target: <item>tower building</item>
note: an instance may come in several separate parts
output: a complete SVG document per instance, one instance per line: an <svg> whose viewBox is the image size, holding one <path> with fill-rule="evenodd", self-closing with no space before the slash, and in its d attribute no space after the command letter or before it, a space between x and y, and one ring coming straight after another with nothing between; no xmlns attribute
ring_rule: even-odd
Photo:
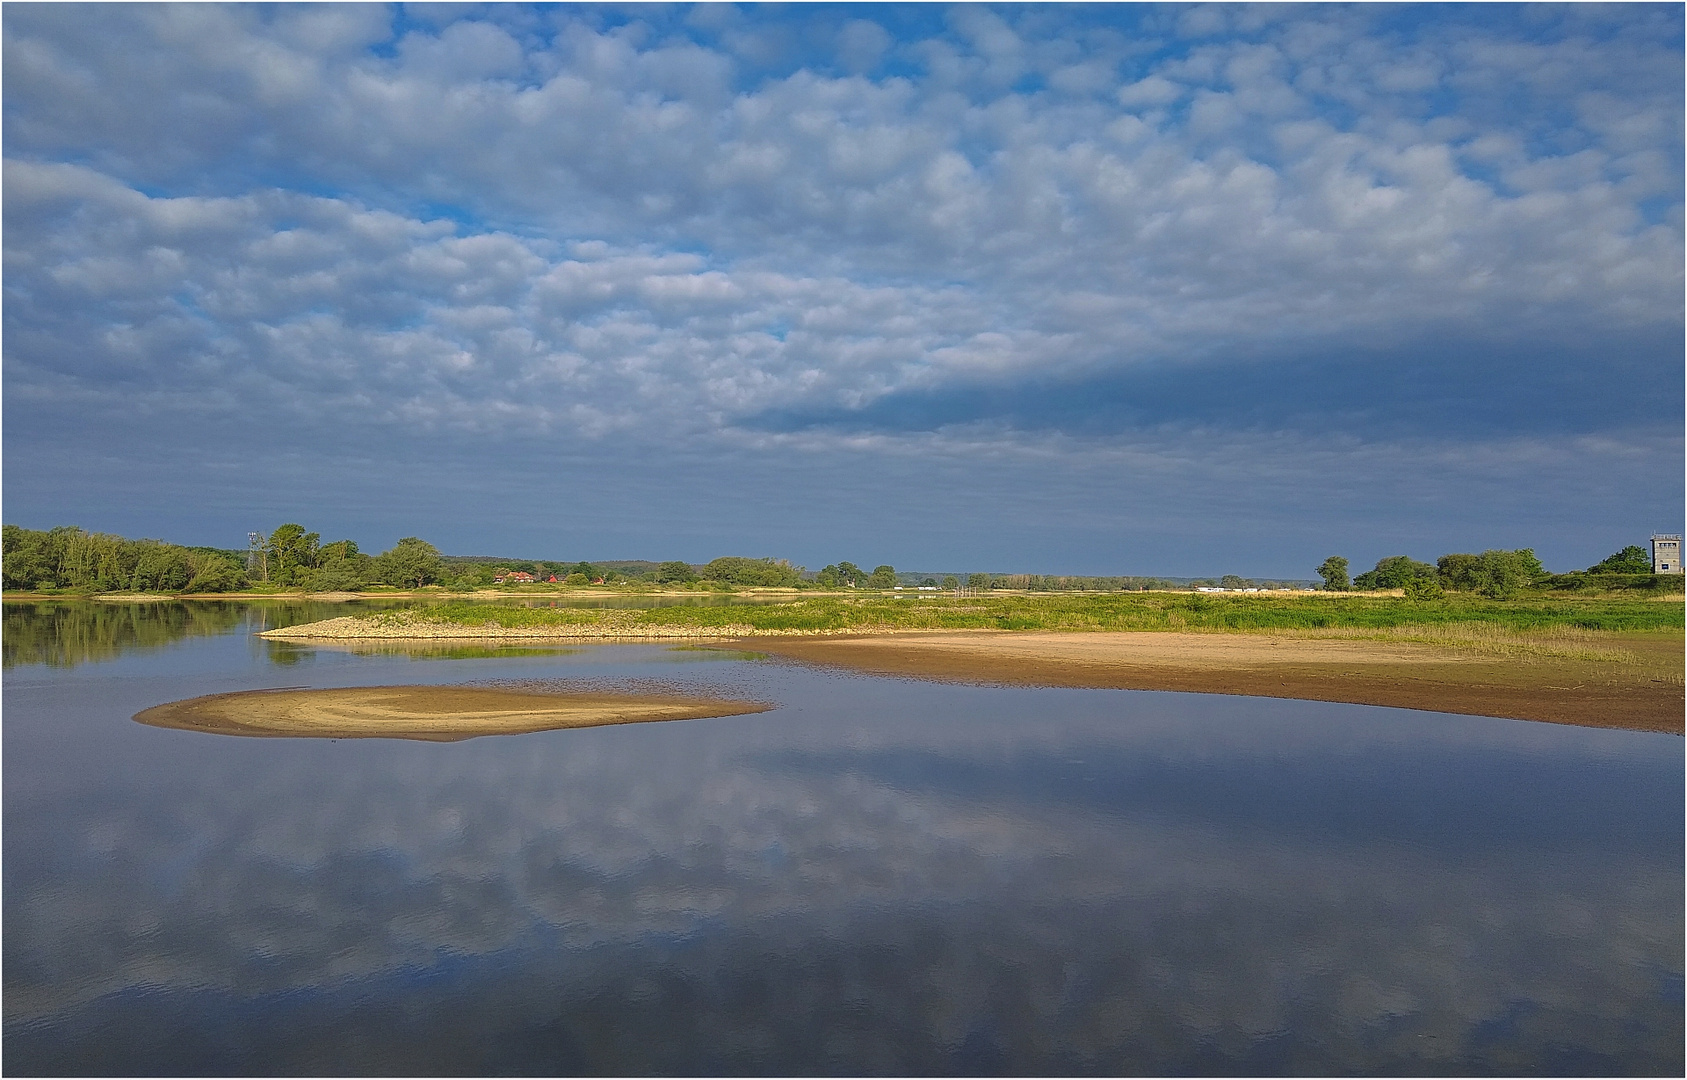
<svg viewBox="0 0 1687 1080"><path fill-rule="evenodd" d="M1661 574L1682 574L1681 550L1682 538L1681 534L1654 534L1651 538L1651 548L1653 572Z"/></svg>

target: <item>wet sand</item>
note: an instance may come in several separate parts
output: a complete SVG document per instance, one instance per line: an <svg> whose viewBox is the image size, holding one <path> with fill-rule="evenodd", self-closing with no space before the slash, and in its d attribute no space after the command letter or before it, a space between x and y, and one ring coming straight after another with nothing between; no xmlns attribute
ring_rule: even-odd
<svg viewBox="0 0 1687 1080"><path fill-rule="evenodd" d="M1680 734L1683 730L1682 642L1679 637L1652 635L1612 636L1628 657L1622 661L1564 656L1494 656L1443 645L1393 641L1308 639L1285 635L1110 632L971 631L790 638L754 636L737 645L798 660L886 675L987 684L1165 690L1319 700Z"/></svg>
<svg viewBox="0 0 1687 1080"><path fill-rule="evenodd" d="M154 726L229 735L265 737L388 738L449 742L487 735L519 734L547 730L738 715L765 711L773 706L763 703L674 695L594 692L553 693L461 686L388 686L351 688L263 690L211 695L152 707L133 716L135 721Z"/></svg>

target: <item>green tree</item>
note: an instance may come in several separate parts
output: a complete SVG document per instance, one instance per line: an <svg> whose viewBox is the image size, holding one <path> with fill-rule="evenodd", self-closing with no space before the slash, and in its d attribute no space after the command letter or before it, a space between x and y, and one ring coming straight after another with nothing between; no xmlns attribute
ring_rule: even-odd
<svg viewBox="0 0 1687 1080"><path fill-rule="evenodd" d="M1478 556L1477 577L1477 591L1482 595L1494 598L1508 598L1514 596L1524 588L1545 575L1545 571L1532 549L1520 549L1513 551L1491 549Z"/></svg>
<svg viewBox="0 0 1687 1080"><path fill-rule="evenodd" d="M154 592L180 592L191 581L192 574L188 561L186 549L154 541L143 541L140 545L129 587L137 591Z"/></svg>
<svg viewBox="0 0 1687 1080"><path fill-rule="evenodd" d="M1231 574L1227 574L1222 577L1220 583L1225 589L1240 589L1248 587L1250 583L1246 580L1237 575Z"/></svg>
<svg viewBox="0 0 1687 1080"><path fill-rule="evenodd" d="M1358 576L1353 582L1353 588L1365 590L1403 588L1411 580L1422 578L1433 578L1437 573L1437 567L1416 561L1403 555L1380 559L1374 569Z"/></svg>
<svg viewBox="0 0 1687 1080"><path fill-rule="evenodd" d="M1345 590L1351 587L1348 575L1349 562L1346 558L1338 556L1330 556L1322 562L1315 572L1323 579L1325 590Z"/></svg>
<svg viewBox="0 0 1687 1080"><path fill-rule="evenodd" d="M321 546L317 552L317 564L322 565L332 561L354 558L360 554L359 548L355 541L345 539Z"/></svg>
<svg viewBox="0 0 1687 1080"><path fill-rule="evenodd" d="M34 530L27 530L15 525L6 525L0 531L0 550L3 554L0 571L6 589L30 590L55 587L59 584L58 575L59 553L62 549L62 539L55 545L53 533Z"/></svg>
<svg viewBox="0 0 1687 1080"><path fill-rule="evenodd" d="M654 577L657 584L680 584L687 583L697 580L697 574L689 564L681 561L670 561L661 563L657 568Z"/></svg>
<svg viewBox="0 0 1687 1080"><path fill-rule="evenodd" d="M978 589L989 589L991 586L991 576L987 573L970 573L967 578L967 584L969 588Z"/></svg>
<svg viewBox="0 0 1687 1080"><path fill-rule="evenodd" d="M1477 555L1465 553L1449 553L1437 559L1437 575L1439 582L1444 588L1459 591L1476 591L1481 583L1480 567L1481 559Z"/></svg>
<svg viewBox="0 0 1687 1080"><path fill-rule="evenodd" d="M214 593L235 591L246 587L250 581L243 565L237 558L220 553L193 550L189 554L190 578L184 591L191 593Z"/></svg>
<svg viewBox="0 0 1687 1080"><path fill-rule="evenodd" d="M318 533L307 532L300 524L289 523L279 526L269 537L266 544L270 580L286 585L300 582L308 572L316 567L320 537Z"/></svg>
<svg viewBox="0 0 1687 1080"><path fill-rule="evenodd" d="M702 568L699 575L702 579L743 587L793 587L800 581L800 573L786 561L769 558L755 559L739 557L722 557L711 561Z"/></svg>
<svg viewBox="0 0 1687 1080"><path fill-rule="evenodd" d="M1637 545L1629 545L1589 568L1589 573L1623 573L1627 574L1650 573L1654 570L1651 558L1646 550Z"/></svg>
<svg viewBox="0 0 1687 1080"><path fill-rule="evenodd" d="M954 590L960 588L960 583L958 579L955 575L947 575L943 578L942 587L947 590Z"/></svg>
<svg viewBox="0 0 1687 1080"><path fill-rule="evenodd" d="M896 583L896 573L893 567L889 565L879 565L873 570L867 581L869 587L880 589L886 589L893 588Z"/></svg>
<svg viewBox="0 0 1687 1080"><path fill-rule="evenodd" d="M416 537L401 538L394 547L376 558L375 569L380 580L399 587L420 587L439 581L443 570L440 554L432 545Z"/></svg>

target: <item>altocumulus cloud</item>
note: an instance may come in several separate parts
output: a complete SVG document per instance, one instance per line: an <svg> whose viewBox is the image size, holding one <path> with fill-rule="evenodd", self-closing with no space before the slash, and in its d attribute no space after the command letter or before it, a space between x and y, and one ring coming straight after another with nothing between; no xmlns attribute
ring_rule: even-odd
<svg viewBox="0 0 1687 1080"><path fill-rule="evenodd" d="M1304 575L1332 544L1354 557L1531 544L1561 567L1585 564L1682 516L1682 13L1671 7L1507 9L1273 7L604 9L21 5L5 9L5 442L8 521L86 525L229 545L246 529L298 518L373 546L419 531L451 550L705 558L727 550L1007 569Z"/></svg>

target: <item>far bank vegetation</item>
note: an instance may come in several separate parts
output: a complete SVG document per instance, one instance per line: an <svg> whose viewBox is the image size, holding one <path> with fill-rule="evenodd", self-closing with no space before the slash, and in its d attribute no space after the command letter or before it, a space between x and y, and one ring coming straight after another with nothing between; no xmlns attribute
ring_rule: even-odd
<svg viewBox="0 0 1687 1080"><path fill-rule="evenodd" d="M64 595L122 594L323 593L437 588L447 592L505 591L515 593L589 587L733 592L748 589L939 593L963 598L1005 592L1038 594L1151 592L1202 587L1224 592L1305 588L1298 582L1248 580L1239 576L1178 581L1148 577L966 573L929 576L900 572L886 563L868 570L846 560L812 571L778 558L721 557L704 564L626 560L599 563L444 556L428 541L408 536L383 553L367 554L350 538L327 542L297 523L286 523L245 549L184 546L150 539L134 540L70 526L38 531L7 524L0 536L5 590ZM1632 544L1586 570L1549 574L1531 549L1446 554L1432 564L1401 555L1380 559L1374 568L1349 579L1347 559L1333 555L1316 569L1326 591L1400 591L1408 601L1437 604L1456 594L1501 601L1541 594L1681 593L1681 575L1653 575L1646 551Z"/></svg>

